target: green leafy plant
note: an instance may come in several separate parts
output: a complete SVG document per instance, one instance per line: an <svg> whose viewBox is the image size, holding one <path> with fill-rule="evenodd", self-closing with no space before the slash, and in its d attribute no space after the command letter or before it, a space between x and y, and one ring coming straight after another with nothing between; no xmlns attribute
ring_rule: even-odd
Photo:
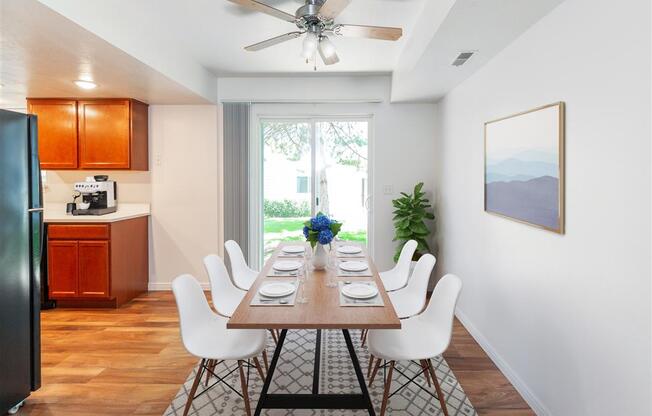
<svg viewBox="0 0 652 416"><path fill-rule="evenodd" d="M424 184L421 182L415 186L412 194L401 192L401 197L392 201L394 209L393 213L394 215L393 219L395 230L395 235L393 241L399 242L394 258L394 262L398 261L401 250L406 242L410 240L414 240L418 242L417 251L419 254L431 251L426 238L431 233L426 225L425 220L434 220L434 214L428 209L432 207L422 190Z"/></svg>
<svg viewBox="0 0 652 416"><path fill-rule="evenodd" d="M279 200L271 200L265 199L263 203L264 215L267 218L283 218L302 217L306 217L310 215L310 208L307 201L296 201L287 199Z"/></svg>

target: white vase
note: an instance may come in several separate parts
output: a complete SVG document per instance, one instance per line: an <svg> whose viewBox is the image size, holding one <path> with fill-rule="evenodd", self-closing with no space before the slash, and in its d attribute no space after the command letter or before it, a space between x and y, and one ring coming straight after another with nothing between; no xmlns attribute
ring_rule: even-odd
<svg viewBox="0 0 652 416"><path fill-rule="evenodd" d="M323 245L318 243L317 243L314 255L312 257L312 262L314 269L319 270L324 270L327 264L328 259L328 255Z"/></svg>

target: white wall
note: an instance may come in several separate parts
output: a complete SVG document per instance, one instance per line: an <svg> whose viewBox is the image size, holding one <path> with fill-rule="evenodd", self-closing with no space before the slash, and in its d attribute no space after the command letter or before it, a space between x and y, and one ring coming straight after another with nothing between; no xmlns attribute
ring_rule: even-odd
<svg viewBox="0 0 652 416"><path fill-rule="evenodd" d="M72 202L73 187L75 182L79 182L84 181L86 177L101 174L109 175L109 180L115 180L118 184L118 200L122 203L151 203L151 172L147 171L140 172L118 171L108 171L64 170L56 171L48 170L45 175L44 188L44 199L45 203L52 202Z"/></svg>
<svg viewBox="0 0 652 416"><path fill-rule="evenodd" d="M170 289L169 283L179 274L190 273L204 283L208 282L202 261L204 255L221 252L219 234L219 186L221 168L218 161L218 107L213 105L197 106L156 106L150 106L150 144L152 191L152 204L150 276L150 289Z"/></svg>
<svg viewBox="0 0 652 416"><path fill-rule="evenodd" d="M241 78L235 77L218 79L218 99L222 102L234 101L239 102L245 102L249 101L258 103L281 102L303 102L307 103L322 102L379 102L386 101L389 97L389 77L385 76L311 76L280 77L249 77Z"/></svg>
<svg viewBox="0 0 652 416"><path fill-rule="evenodd" d="M452 91L437 106L437 196L440 254L438 275L451 271L460 275L465 283L458 312L461 319L540 415L650 415L650 330L651 324L650 205L650 110L650 1L644 0L617 2L606 0L567 0L527 31L476 74ZM483 122L559 100L566 101L566 235L561 236L483 213Z"/></svg>
<svg viewBox="0 0 652 416"><path fill-rule="evenodd" d="M221 184L221 162L218 158L220 132L218 136L218 105L183 105L179 106L153 105L149 107L150 147L150 170L146 172L108 171L47 171L47 188L44 193L44 202L70 202L74 182L83 181L86 176L101 173L107 174L118 183L118 203L135 202L151 203L150 232L150 289L169 289L172 279L182 273L191 273L207 286L208 280L201 261L206 254L222 252L220 233L221 206L218 201Z"/></svg>
<svg viewBox="0 0 652 416"><path fill-rule="evenodd" d="M392 267L394 250L391 200L397 197L401 191L410 191L418 181L424 181L427 193L433 190L432 168L435 155L434 140L435 128L432 120L435 109L435 104L392 104L388 103L389 91L389 77L369 77L358 80L367 86L362 89L365 96L372 96L383 100L379 103L359 103L317 104L302 103L290 104L257 104L253 106L253 117L264 116L309 116L328 115L371 116L371 138L370 149L373 177L370 181L371 186L373 225L371 246L376 264L382 270ZM312 79L315 87L311 88L310 78L301 79L302 95L295 90L288 94L284 93L285 78L279 84L273 79L253 82L252 85L266 85L265 91L277 90L276 100L316 101L324 97L320 79ZM355 92L356 79L346 78L340 82L329 83L328 98L353 99L361 92ZM239 92L245 99L255 101L263 97L269 97L267 92L259 96L257 88L243 89ZM392 194L384 194L383 190L386 185L394 187ZM223 92L229 91L220 79L220 98ZM374 83L374 88L369 87L369 83Z"/></svg>

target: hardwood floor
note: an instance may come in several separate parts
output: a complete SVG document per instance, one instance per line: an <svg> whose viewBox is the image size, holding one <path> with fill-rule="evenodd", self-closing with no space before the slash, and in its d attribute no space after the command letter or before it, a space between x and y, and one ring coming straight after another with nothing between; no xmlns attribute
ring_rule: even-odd
<svg viewBox="0 0 652 416"><path fill-rule="evenodd" d="M176 307L171 292L150 292L116 310L89 310L57 309L42 312L42 363L43 381L41 389L30 396L20 413L24 415L72 416L87 415L162 415L197 360L186 352L180 341ZM508 416L535 415L460 323L456 321L452 343L445 357L479 414L489 416Z"/></svg>

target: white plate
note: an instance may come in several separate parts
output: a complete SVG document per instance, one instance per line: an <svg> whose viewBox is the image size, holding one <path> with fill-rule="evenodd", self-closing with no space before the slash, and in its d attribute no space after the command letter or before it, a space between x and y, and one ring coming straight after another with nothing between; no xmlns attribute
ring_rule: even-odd
<svg viewBox="0 0 652 416"><path fill-rule="evenodd" d="M342 286L342 294L346 296L351 298L362 299L372 298L378 294L378 290L375 286L366 284L356 283L346 285Z"/></svg>
<svg viewBox="0 0 652 416"><path fill-rule="evenodd" d="M362 251L361 247L357 246L349 245L344 245L346 246L342 246L338 247L337 251L340 253L345 254L357 254L362 252Z"/></svg>
<svg viewBox="0 0 652 416"><path fill-rule="evenodd" d="M339 267L343 270L353 272L359 272L364 271L368 269L368 263L359 261L345 261L347 262L342 262Z"/></svg>
<svg viewBox="0 0 652 416"><path fill-rule="evenodd" d="M303 253L305 250L305 246L293 245L288 245L290 246L286 246L282 247L282 251L285 253L296 254Z"/></svg>
<svg viewBox="0 0 652 416"><path fill-rule="evenodd" d="M264 285L259 289L259 293L264 296L269 297L280 297L287 296L293 293L297 289L293 284L286 282L277 282Z"/></svg>
<svg viewBox="0 0 652 416"><path fill-rule="evenodd" d="M295 261L277 261L272 265L273 269L280 271L292 271L297 270L301 267L302 263Z"/></svg>

